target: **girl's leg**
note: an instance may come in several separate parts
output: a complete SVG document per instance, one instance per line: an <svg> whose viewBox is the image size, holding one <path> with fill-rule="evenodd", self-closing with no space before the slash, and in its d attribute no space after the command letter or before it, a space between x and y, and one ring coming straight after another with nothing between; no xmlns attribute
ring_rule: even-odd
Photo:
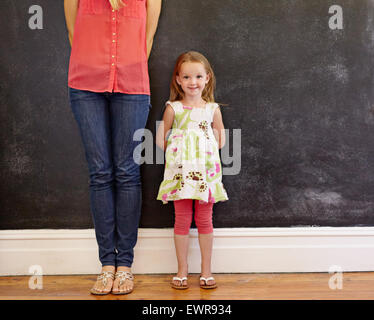
<svg viewBox="0 0 374 320"><path fill-rule="evenodd" d="M136 131L141 138L148 117L150 106L150 97L147 95L127 94L121 93L110 93L110 117L112 132L112 141L114 169L114 175L116 194L116 248L118 252L116 258L117 271L126 271L131 272L131 267L133 262L134 250L137 240L139 223L141 214L142 196L140 165L141 149L136 147L141 143L140 139L133 138ZM120 287L118 278L114 283L113 287L113 291L123 291L128 292L132 290L134 284L132 280L126 279Z"/></svg>
<svg viewBox="0 0 374 320"><path fill-rule="evenodd" d="M211 269L211 262L213 243L213 232L212 215L213 203L204 203L199 201L195 201L195 222L198 229L199 235L199 242L201 253L201 276L206 278L212 276ZM213 280L209 280L206 285L212 285L216 282Z"/></svg>
<svg viewBox="0 0 374 320"><path fill-rule="evenodd" d="M189 231L192 220L192 204L193 200L189 199L183 199L174 201L175 214L174 235L174 239L176 251L177 260L178 264L178 270L177 277L186 277L188 274L188 259L189 237ZM175 286L181 285L179 281L173 281ZM183 285L187 285L187 281L183 281Z"/></svg>
<svg viewBox="0 0 374 320"><path fill-rule="evenodd" d="M90 203L99 251L99 258L102 265L102 271L114 271L116 262L115 241L115 203L113 187L113 164L111 159L112 153L110 139L110 128L109 119L108 100L106 94L71 88L69 86L69 97L73 114L77 122L82 140L90 176ZM100 281L95 284L94 288L100 291L110 291L113 281L110 278L105 289Z"/></svg>

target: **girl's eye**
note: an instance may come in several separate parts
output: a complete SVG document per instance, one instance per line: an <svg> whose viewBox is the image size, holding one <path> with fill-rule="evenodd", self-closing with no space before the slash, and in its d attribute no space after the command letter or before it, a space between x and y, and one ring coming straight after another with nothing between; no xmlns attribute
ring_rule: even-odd
<svg viewBox="0 0 374 320"><path fill-rule="evenodd" d="M188 79L188 76L185 76L182 78L187 79Z"/></svg>
<svg viewBox="0 0 374 320"><path fill-rule="evenodd" d="M198 75L197 78L202 78L202 76L200 75Z"/></svg>

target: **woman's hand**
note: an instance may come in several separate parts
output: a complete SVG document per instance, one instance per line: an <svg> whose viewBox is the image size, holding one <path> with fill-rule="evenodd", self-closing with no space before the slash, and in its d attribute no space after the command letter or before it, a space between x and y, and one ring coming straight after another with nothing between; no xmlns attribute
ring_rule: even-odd
<svg viewBox="0 0 374 320"><path fill-rule="evenodd" d="M68 34L71 47L72 45L75 22L78 8L79 0L64 0L64 4L65 18L68 31Z"/></svg>
<svg viewBox="0 0 374 320"><path fill-rule="evenodd" d="M149 58L153 43L153 39L156 32L160 13L161 11L161 4L162 0L146 0L147 2L147 15L146 30L147 52L147 58Z"/></svg>

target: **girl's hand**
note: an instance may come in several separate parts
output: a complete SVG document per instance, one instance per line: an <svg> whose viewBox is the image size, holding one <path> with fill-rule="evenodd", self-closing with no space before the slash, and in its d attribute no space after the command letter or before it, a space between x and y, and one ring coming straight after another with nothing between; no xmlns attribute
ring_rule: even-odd
<svg viewBox="0 0 374 320"><path fill-rule="evenodd" d="M165 151L167 142L167 136L168 132L171 128L174 120L174 116L175 116L173 108L168 104L166 107L165 112L164 110L163 118L158 128L156 135L156 145L160 147L161 149Z"/></svg>
<svg viewBox="0 0 374 320"><path fill-rule="evenodd" d="M213 121L212 126L213 132L218 144L218 148L221 149L225 144L225 130L223 122L222 115L220 109L220 107L217 107L214 113L213 117Z"/></svg>

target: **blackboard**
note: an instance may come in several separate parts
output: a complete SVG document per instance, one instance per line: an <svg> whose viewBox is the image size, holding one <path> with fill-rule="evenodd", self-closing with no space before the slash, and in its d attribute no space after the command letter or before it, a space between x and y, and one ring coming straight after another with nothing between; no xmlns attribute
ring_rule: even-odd
<svg viewBox="0 0 374 320"><path fill-rule="evenodd" d="M154 134L156 121L161 120L164 103L168 99L170 78L175 60L180 53L191 49L202 52L211 62L217 77L216 100L228 105L222 107L225 126L229 130L232 153L234 129L241 129L241 171L235 175L224 175L223 180L230 200L214 206L214 227L374 226L374 188L374 2L370 0L225 0L164 0L159 24L149 65L152 108L146 127ZM0 91L0 229L93 228L89 205L88 171L78 130L69 105L67 87L67 77L70 49L64 17L63 1L37 0L1 0L0 34L3 43L1 52ZM142 167L143 197L141 228L169 228L173 226L173 203L163 205L156 197L163 173L163 164L145 163ZM33 4L43 8L43 29L30 29L28 22L32 15L28 11ZM335 13L328 10L336 4L342 9L342 28L332 29L329 24Z"/></svg>

